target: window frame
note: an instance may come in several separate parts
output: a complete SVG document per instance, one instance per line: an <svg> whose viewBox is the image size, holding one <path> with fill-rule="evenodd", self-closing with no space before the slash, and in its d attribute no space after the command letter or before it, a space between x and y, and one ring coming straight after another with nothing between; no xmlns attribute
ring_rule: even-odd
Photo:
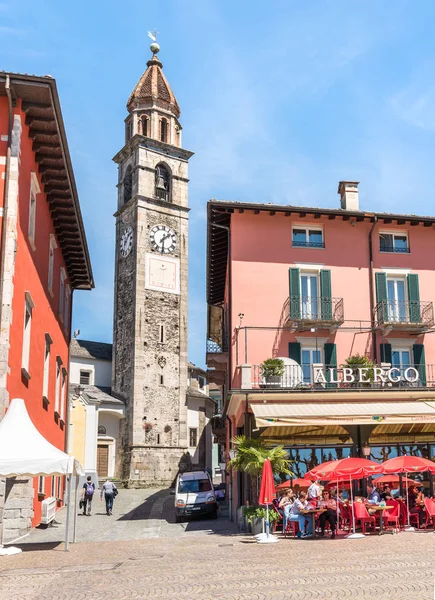
<svg viewBox="0 0 435 600"><path fill-rule="evenodd" d="M43 476L38 476L38 496L45 495L45 477Z"/></svg>
<svg viewBox="0 0 435 600"><path fill-rule="evenodd" d="M55 251L57 248L57 243L54 234L50 234L49 246L48 269L48 288L49 294L53 297L54 293L53 292L54 266L55 260Z"/></svg>
<svg viewBox="0 0 435 600"><path fill-rule="evenodd" d="M60 418L60 404L62 372L62 366L63 362L60 356L56 356L56 379L55 402L55 415L57 414Z"/></svg>
<svg viewBox="0 0 435 600"><path fill-rule="evenodd" d="M32 298L30 292L26 291L25 294L24 313L22 345L21 368L22 375L28 380L30 379L30 359L31 339L32 319L34 306L35 306Z"/></svg>
<svg viewBox="0 0 435 600"><path fill-rule="evenodd" d="M299 278L301 310L301 317L305 319L313 319L317 320L320 316L321 310L321 294L320 275L320 271L316 270L303 270L301 269L299 273ZM310 294L308 296L304 296L302 292L302 281L303 277L315 277L316 281L315 311L312 310L313 306L313 302L314 296L311 296L311 290L309 290ZM310 313L304 313L304 297L307 304L309 299L310 309Z"/></svg>
<svg viewBox="0 0 435 600"><path fill-rule="evenodd" d="M36 248L35 240L36 226L37 195L41 193L39 184L36 173L32 171L31 175L30 188L29 207L28 230L28 239L31 247L34 252Z"/></svg>
<svg viewBox="0 0 435 600"><path fill-rule="evenodd" d="M51 497L57 498L56 497L57 480L57 476L52 476L51 489Z"/></svg>
<svg viewBox="0 0 435 600"><path fill-rule="evenodd" d="M321 249L325 249L325 239L324 230L323 226L315 225L309 225L305 224L301 225L296 224L292 224L292 239L291 248L302 248ZM322 243L313 243L309 241L309 231L320 232L322 236ZM295 230L305 231L305 242L294 242L293 235Z"/></svg>
<svg viewBox="0 0 435 600"><path fill-rule="evenodd" d="M198 444L198 427L189 427L189 447L192 448L196 448ZM196 443L194 444L191 443L192 439L192 434L194 434Z"/></svg>
<svg viewBox="0 0 435 600"><path fill-rule="evenodd" d="M67 380L68 374L66 369L62 366L61 379L60 402L60 419L65 422L65 411L67 399Z"/></svg>
<svg viewBox="0 0 435 600"><path fill-rule="evenodd" d="M53 342L50 336L46 332L45 337L44 360L43 385L43 397L49 404L49 384L50 368L51 346Z"/></svg>
<svg viewBox="0 0 435 600"><path fill-rule="evenodd" d="M66 284L65 287L64 310L64 319L63 317L64 328L67 334L69 329L70 317L71 295L71 288L69 284Z"/></svg>
<svg viewBox="0 0 435 600"><path fill-rule="evenodd" d="M91 379L93 371L92 370L80 369L79 372L79 385L92 385ZM82 373L84 374L88 374L89 376L89 378L88 382L82 382Z"/></svg>
<svg viewBox="0 0 435 600"><path fill-rule="evenodd" d="M161 142L165 143L169 143L168 140L169 125L168 121L169 120L164 117L163 116L160 120L160 126L159 137Z"/></svg>
<svg viewBox="0 0 435 600"><path fill-rule="evenodd" d="M159 323L158 326L158 343L160 344L164 344L166 340L165 339L165 326L163 323Z"/></svg>
<svg viewBox="0 0 435 600"><path fill-rule="evenodd" d="M66 272L65 270L62 266L60 270L59 294L59 317L62 322L63 322L64 312L64 302L65 290Z"/></svg>
<svg viewBox="0 0 435 600"><path fill-rule="evenodd" d="M303 384L307 385L311 385L314 383L313 378L314 373L312 367L315 364L321 364L325 366L325 367L329 367L329 365L324 365L324 348L322 344L317 344L317 349L315 344L310 340L311 343L307 344L301 344L301 365L302 372ZM305 381L305 378L303 370L306 363L303 362L303 354L304 350L310 352L310 361L312 358L313 352L318 352L320 356L320 361L316 362L309 362L310 370L310 381Z"/></svg>
<svg viewBox="0 0 435 600"><path fill-rule="evenodd" d="M410 252L409 235L408 231L386 230L382 231L382 229L379 233L379 252L383 254L387 253L398 254L409 254ZM386 235L391 235L392 237L393 245L386 250L381 249L381 237ZM395 237L405 237L407 245L406 250L398 249L394 248L394 241Z"/></svg>

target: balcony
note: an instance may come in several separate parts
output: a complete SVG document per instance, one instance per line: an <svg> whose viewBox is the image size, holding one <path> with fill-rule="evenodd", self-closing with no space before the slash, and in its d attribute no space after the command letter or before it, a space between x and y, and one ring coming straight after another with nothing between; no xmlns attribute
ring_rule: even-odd
<svg viewBox="0 0 435 600"><path fill-rule="evenodd" d="M434 325L433 302L383 300L376 305L375 310L375 316L378 326L388 330L397 329L395 330L417 331L424 331Z"/></svg>
<svg viewBox="0 0 435 600"><path fill-rule="evenodd" d="M301 327L312 325L327 327L334 330L344 322L344 307L342 298L306 297L298 295L299 296L291 296L287 299L285 307L286 319L287 323Z"/></svg>
<svg viewBox="0 0 435 600"><path fill-rule="evenodd" d="M353 391L351 390L378 391L383 392L422 390L435 387L435 364L397 367L384 363L371 368L345 367L341 366L317 364L313 365L285 365L283 375L266 380L262 374L261 365L241 365L241 389L273 391L304 392Z"/></svg>
<svg viewBox="0 0 435 600"><path fill-rule="evenodd" d="M206 347L206 363L209 369L214 369L218 371L225 370L227 365L228 359L228 355L227 340L226 336L223 336L222 343L221 345L214 341L210 339L207 340Z"/></svg>

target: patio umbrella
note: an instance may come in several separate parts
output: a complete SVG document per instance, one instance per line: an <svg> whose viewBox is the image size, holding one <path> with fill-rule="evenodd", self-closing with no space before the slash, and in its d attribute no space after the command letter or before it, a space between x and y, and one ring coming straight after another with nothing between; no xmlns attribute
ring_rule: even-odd
<svg viewBox="0 0 435 600"><path fill-rule="evenodd" d="M288 480L278 485L275 490L280 491L294 487L298 486L301 488L308 488L310 484L309 481L306 480L302 478L297 478L292 480Z"/></svg>
<svg viewBox="0 0 435 600"><path fill-rule="evenodd" d="M387 461L382 464L384 474L409 473L426 472L435 473L435 463L427 459L420 457L405 455L387 460ZM408 488L408 478L406 478L406 497L408 517L408 525L407 530L411 531L415 530L410 525Z"/></svg>
<svg viewBox="0 0 435 600"><path fill-rule="evenodd" d="M269 505L272 504L275 497L275 486L270 459L266 459L263 466L259 498L258 503L266 506L266 533L258 535L256 540L260 543L274 543L278 541L278 538L270 534L269 511Z"/></svg>
<svg viewBox="0 0 435 600"><path fill-rule="evenodd" d="M386 484L390 483L394 484L396 483L400 483L400 479L399 475L391 474L387 474L389 475L384 475L372 480L376 484ZM410 479L406 477L402 477L402 482L414 484L414 480Z"/></svg>
<svg viewBox="0 0 435 600"><path fill-rule="evenodd" d="M383 465L374 462L363 458L350 457L334 461L329 461L320 465L306 474L305 478L320 480L336 481L338 487L338 482L348 480L350 485L351 497L351 501L353 505L353 492L351 483L352 479L359 479L376 474L383 473ZM356 533L355 528L355 520L354 511L352 508L353 533L346 537L353 539L365 537L363 533ZM338 502L337 504L337 513L338 511Z"/></svg>

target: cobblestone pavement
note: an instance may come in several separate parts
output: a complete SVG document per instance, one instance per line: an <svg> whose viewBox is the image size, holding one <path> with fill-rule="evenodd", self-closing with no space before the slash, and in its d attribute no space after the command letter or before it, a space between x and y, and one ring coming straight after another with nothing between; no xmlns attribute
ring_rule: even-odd
<svg viewBox="0 0 435 600"><path fill-rule="evenodd" d="M176 525L173 512L173 499L166 490L121 490L113 517L107 517L95 502L93 516L79 518L79 543L71 545L68 553L63 552L63 527L36 530L19 545L23 550L22 554L0 558L0 599L16 600L70 600L102 600L159 599L244 600L359 599L434 600L435 536L432 531L368 537L356 540L338 539L301 540L281 539L277 545L257 545L252 537L235 533L234 528L226 519L191 521Z"/></svg>

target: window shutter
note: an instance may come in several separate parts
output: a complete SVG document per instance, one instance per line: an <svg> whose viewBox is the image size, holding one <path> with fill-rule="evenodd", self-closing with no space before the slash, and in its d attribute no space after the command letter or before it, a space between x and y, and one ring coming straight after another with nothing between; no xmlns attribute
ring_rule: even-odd
<svg viewBox="0 0 435 600"><path fill-rule="evenodd" d="M332 303L331 280L331 270L320 270L320 282L321 304L321 318L326 321L332 321Z"/></svg>
<svg viewBox="0 0 435 600"><path fill-rule="evenodd" d="M293 342L289 343L289 358L292 359L300 365L301 365L301 344L296 342Z"/></svg>
<svg viewBox="0 0 435 600"><path fill-rule="evenodd" d="M414 363L414 367L418 370L420 380L423 386L426 386L426 374L425 355L424 344L415 344L413 347Z"/></svg>
<svg viewBox="0 0 435 600"><path fill-rule="evenodd" d="M380 344L380 350L381 362L385 363L392 364L392 348L391 344Z"/></svg>
<svg viewBox="0 0 435 600"><path fill-rule="evenodd" d="M301 315L301 308L300 285L299 269L295 268L289 268L289 292L290 318L296 319L300 319Z"/></svg>
<svg viewBox="0 0 435 600"><path fill-rule="evenodd" d="M385 273L375 273L376 281L376 289L377 311L377 319L378 323L388 322L387 284L386 275Z"/></svg>
<svg viewBox="0 0 435 600"><path fill-rule="evenodd" d="M325 370L326 370L326 380L329 381L330 375L329 368L333 368L336 369L337 363L336 344L332 343L325 343L324 346ZM326 386L328 388L334 388L338 387L336 383L327 383Z"/></svg>
<svg viewBox="0 0 435 600"><path fill-rule="evenodd" d="M418 274L408 274L407 278L408 288L409 310L409 318L411 323L421 323L420 306L419 285Z"/></svg>

